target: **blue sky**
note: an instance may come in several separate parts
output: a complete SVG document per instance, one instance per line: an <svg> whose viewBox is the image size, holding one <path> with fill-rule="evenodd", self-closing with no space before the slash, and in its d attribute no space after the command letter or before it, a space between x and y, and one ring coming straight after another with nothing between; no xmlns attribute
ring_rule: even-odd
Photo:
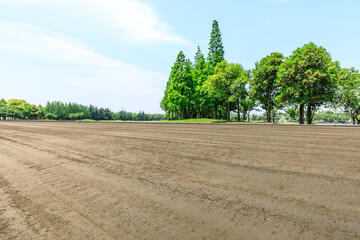
<svg viewBox="0 0 360 240"><path fill-rule="evenodd" d="M159 106L170 70L180 50L184 51L186 57L193 59L197 46L206 54L213 20L218 20L223 37L226 59L231 62L240 63L250 70L256 62L271 52L280 52L287 56L298 47L311 41L326 48L331 54L334 60L339 60L343 67L351 67L360 68L360 1L356 0L333 1L329 0L254 0L250 1L232 0L217 1L211 0L67 0L0 0L0 99L20 98L32 103L45 105L46 101L58 100L110 108L114 111L124 110L136 112L143 110L150 113L161 113Z"/></svg>

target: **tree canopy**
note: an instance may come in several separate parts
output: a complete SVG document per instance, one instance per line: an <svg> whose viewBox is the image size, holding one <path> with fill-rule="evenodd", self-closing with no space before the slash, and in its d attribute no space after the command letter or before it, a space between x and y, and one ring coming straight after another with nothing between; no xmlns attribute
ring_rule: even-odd
<svg viewBox="0 0 360 240"><path fill-rule="evenodd" d="M359 73L354 69L342 69L339 62L333 61L330 54L326 49L311 42L297 49L289 56L285 58L282 53L273 52L256 63L254 70L246 70L238 63L228 63L225 59L222 37L218 23L215 19L212 25L207 58L206 59L198 46L193 65L185 56L184 52L180 52L172 68L161 105L168 119L178 119L202 117L215 119L220 118L230 120L231 112L237 111L237 119L240 120L240 114L249 119L250 111L257 110L258 105L266 112L266 122L274 121L279 112L289 113L293 118L303 125L305 118L310 125L314 118L314 113L321 107L338 107L351 116L354 123L360 119L359 98ZM304 115L306 106L307 110L306 119Z"/></svg>

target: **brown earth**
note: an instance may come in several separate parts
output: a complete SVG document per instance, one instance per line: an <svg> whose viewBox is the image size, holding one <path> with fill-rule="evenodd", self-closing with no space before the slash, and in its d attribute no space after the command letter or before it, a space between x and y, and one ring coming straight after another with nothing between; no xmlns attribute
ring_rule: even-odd
<svg viewBox="0 0 360 240"><path fill-rule="evenodd" d="M169 124L12 122L2 121L0 125L0 239L314 239L360 239L360 128L342 127L318 127L247 125L191 125Z"/></svg>

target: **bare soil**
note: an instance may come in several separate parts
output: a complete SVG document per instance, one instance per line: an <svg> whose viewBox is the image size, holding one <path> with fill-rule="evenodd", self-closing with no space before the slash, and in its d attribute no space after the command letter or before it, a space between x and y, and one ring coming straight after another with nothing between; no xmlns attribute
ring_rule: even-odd
<svg viewBox="0 0 360 240"><path fill-rule="evenodd" d="M360 128L340 127L317 127L249 125L205 125L105 123L4 122L0 123L0 239L252 239L360 239Z"/></svg>

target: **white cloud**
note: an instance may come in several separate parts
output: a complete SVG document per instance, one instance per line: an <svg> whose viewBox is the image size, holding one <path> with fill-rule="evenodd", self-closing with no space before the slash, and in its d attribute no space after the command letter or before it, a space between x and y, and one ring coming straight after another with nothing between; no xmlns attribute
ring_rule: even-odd
<svg viewBox="0 0 360 240"><path fill-rule="evenodd" d="M115 60L107 58L96 53L85 43L72 38L38 28L28 24L5 22L0 22L0 35L2 36L0 39L0 49L16 51L22 51L46 58L48 60L67 63L103 67L130 67L130 66Z"/></svg>
<svg viewBox="0 0 360 240"><path fill-rule="evenodd" d="M124 63L118 60L109 58L95 52L85 43L76 39L29 25L9 22L0 22L0 69L1 75L0 82L4 95L0 97L11 98L16 97L25 99L36 104L43 104L48 100L74 101L85 104L99 104L117 110L123 106L126 110L137 111L144 110L148 112L157 112L162 93L160 85L166 82L166 76L156 72L143 70L136 66Z"/></svg>
<svg viewBox="0 0 360 240"><path fill-rule="evenodd" d="M75 16L87 19L95 20L99 23L118 31L116 31L119 37L137 41L144 41L167 42L185 44L192 44L180 36L170 33L171 27L162 21L156 14L150 6L137 0L53 0L4 0L1 2L5 2L8 4L41 4L45 6L49 4L56 6L61 11L67 11Z"/></svg>

